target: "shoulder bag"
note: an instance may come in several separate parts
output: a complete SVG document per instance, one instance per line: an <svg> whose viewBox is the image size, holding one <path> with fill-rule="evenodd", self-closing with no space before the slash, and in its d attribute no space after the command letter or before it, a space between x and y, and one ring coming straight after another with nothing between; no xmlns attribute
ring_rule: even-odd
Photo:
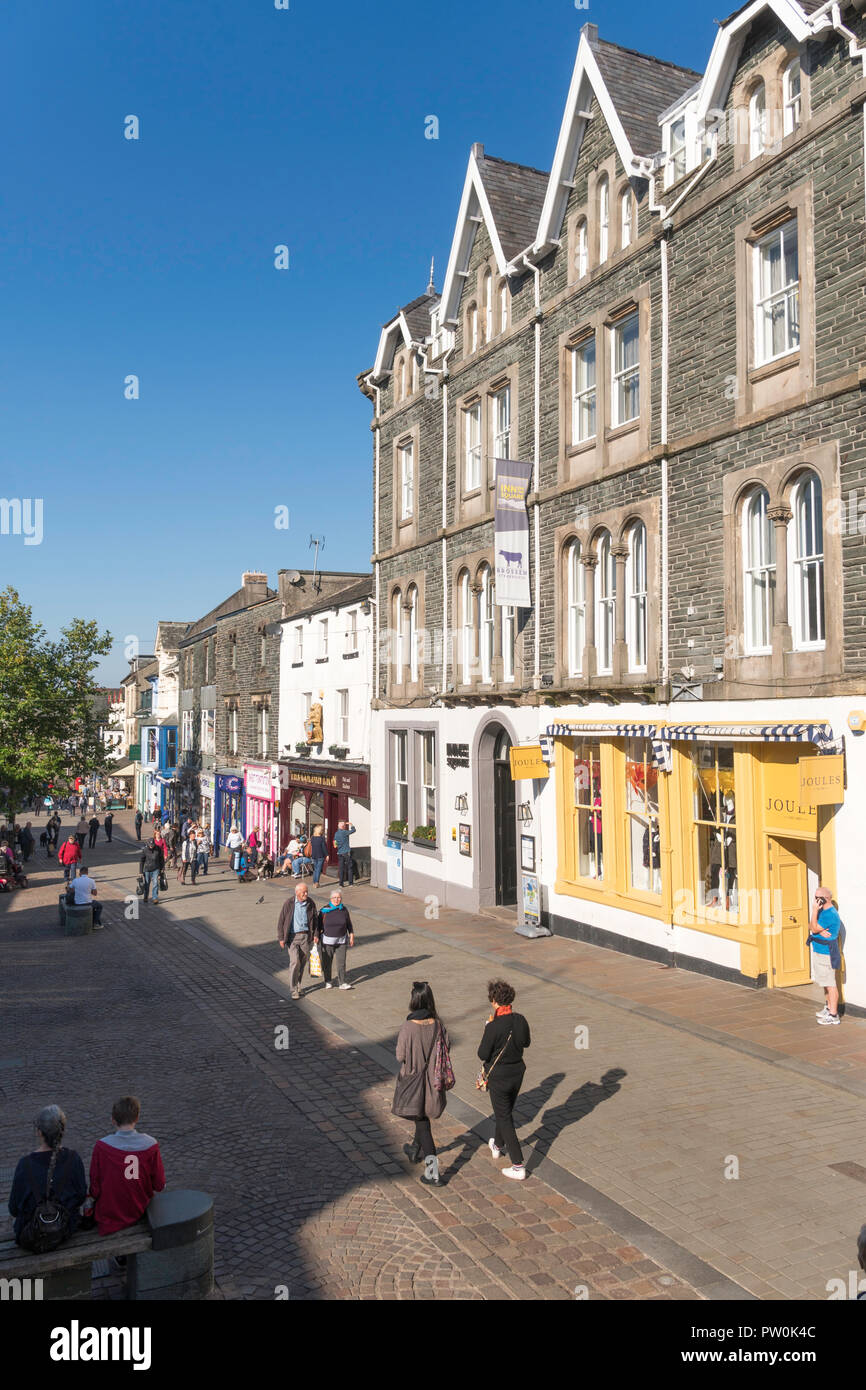
<svg viewBox="0 0 866 1390"><path fill-rule="evenodd" d="M50 1195L58 1151L54 1149L49 1163L45 1195L40 1194L37 1178L32 1159L28 1159L30 1174L31 1190L36 1202L35 1210L23 1227L18 1237L18 1244L38 1254L46 1253L57 1249L70 1234L70 1212L57 1198Z"/></svg>
<svg viewBox="0 0 866 1390"><path fill-rule="evenodd" d="M476 1079L476 1089L486 1091L488 1090L490 1077L493 1070L507 1048L512 1036L511 1031L506 1041L494 1060L487 1069L482 1065Z"/></svg>
<svg viewBox="0 0 866 1390"><path fill-rule="evenodd" d="M446 1091L452 1089L456 1083L449 1051L445 1038L445 1032L440 1022L438 1028L435 1046L434 1079L434 1088L438 1091Z"/></svg>

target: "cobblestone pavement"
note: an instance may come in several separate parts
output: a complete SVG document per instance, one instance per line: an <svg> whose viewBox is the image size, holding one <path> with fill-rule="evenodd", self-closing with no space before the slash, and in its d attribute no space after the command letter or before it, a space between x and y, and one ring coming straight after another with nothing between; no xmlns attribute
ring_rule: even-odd
<svg viewBox="0 0 866 1390"><path fill-rule="evenodd" d="M693 1260L691 1282L646 1252L652 1240L633 1242L538 1176L520 1186L503 1182L482 1139L465 1124L458 1099L435 1128L448 1185L436 1191L422 1186L400 1151L410 1126L390 1115L393 1080L377 1051L312 1006L292 1004L277 973L262 971L219 943L213 929L212 914L239 925L257 905L270 929L274 915L250 896L237 916L237 886L217 867L201 888L171 891L164 905L142 905L139 919L126 920L123 898L134 881L137 852L122 832L87 856L106 900L105 930L83 938L63 938L56 918L60 874L38 854L30 864L32 888L1 901L0 924L4 967L0 989L0 1188L6 1193L15 1161L29 1142L32 1117L45 1102L58 1101L69 1115L68 1141L87 1161L93 1141L110 1128L110 1104L119 1093L134 1092L143 1099L142 1128L159 1137L170 1185L202 1188L216 1196L216 1298L365 1299L698 1299L715 1289L715 1272ZM418 954L410 937L399 965L381 946L372 954L372 930L366 948L378 962L381 981L393 967L413 971ZM96 1296L120 1296L117 1280L95 1283ZM200 890L207 901L198 900L195 920L183 921Z"/></svg>
<svg viewBox="0 0 866 1390"><path fill-rule="evenodd" d="M428 921L422 903L358 885L347 896L356 919L359 943L349 959L356 989L347 993L312 988L291 1017L316 1020L387 1066L413 978L430 978L453 1039L457 1084L448 1111L485 1139L486 1100L474 1092L475 1052L486 1005L485 983L491 975L507 973L534 1028L518 1113L532 1179L519 1190L523 1202L539 1177L633 1244L710 1297L736 1297L736 1286L759 1298L825 1299L830 1279L849 1280L857 1234L866 1216L862 1145L866 1081L859 1068L866 1022L850 1017L835 1031L816 1027L810 1000L784 991L754 991L561 939L527 941L496 920L447 910ZM181 888L172 882L165 913L206 952L216 949L238 980L241 973L285 993L285 959L275 946L275 916L290 884L237 885L217 862L206 880ZM460 1190L490 1158L472 1152L459 1170ZM130 882L129 868L118 871L117 888ZM707 1267L720 1279L714 1288Z"/></svg>

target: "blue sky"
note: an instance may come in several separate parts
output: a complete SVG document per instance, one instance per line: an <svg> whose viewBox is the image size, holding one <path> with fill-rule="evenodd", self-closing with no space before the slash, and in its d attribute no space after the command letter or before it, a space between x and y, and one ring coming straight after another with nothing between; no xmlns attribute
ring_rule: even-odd
<svg viewBox="0 0 866 1390"><path fill-rule="evenodd" d="M12 582L52 634L73 617L94 617L116 637L115 655L102 664L103 680L114 685L126 673L121 640L134 632L149 651L157 619L194 620L238 586L242 570L304 567L311 533L327 538L321 561L327 569L366 569L371 551L371 413L354 380L373 361L380 324L425 287L432 254L441 286L471 142L480 140L488 153L549 169L582 23L596 22L602 38L702 69L723 11L708 2L573 6L572 0L441 0L435 4L294 0L285 12L268 0L85 0L78 4L6 5L0 23L5 78L0 91L0 286L3 308L0 377L1 495L43 499L43 543L0 535L0 584ZM289 531L274 528L274 508L290 507ZM289 246L290 269L274 269L276 245ZM424 139L425 116L439 118L439 140ZM126 116L139 117L140 139L124 139ZM139 376L140 399L124 399L124 380Z"/></svg>

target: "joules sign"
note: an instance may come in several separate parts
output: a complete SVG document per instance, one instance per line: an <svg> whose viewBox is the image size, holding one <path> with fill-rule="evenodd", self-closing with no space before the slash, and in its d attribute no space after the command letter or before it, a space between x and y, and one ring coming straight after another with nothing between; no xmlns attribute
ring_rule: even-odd
<svg viewBox="0 0 866 1390"><path fill-rule="evenodd" d="M842 804L844 800L845 775L844 770L844 755L838 754L799 759L799 775L800 801L812 805L827 805Z"/></svg>

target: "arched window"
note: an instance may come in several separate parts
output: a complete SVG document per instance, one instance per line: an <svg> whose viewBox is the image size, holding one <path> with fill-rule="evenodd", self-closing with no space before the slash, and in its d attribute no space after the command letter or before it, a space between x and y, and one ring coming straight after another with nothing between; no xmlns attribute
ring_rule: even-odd
<svg viewBox="0 0 866 1390"><path fill-rule="evenodd" d="M503 280L499 287L499 333L505 333L508 325L508 290L506 281Z"/></svg>
<svg viewBox="0 0 866 1390"><path fill-rule="evenodd" d="M790 133L798 127L801 121L801 69L800 60L797 56L787 66L783 74L783 130L785 134Z"/></svg>
<svg viewBox="0 0 866 1390"><path fill-rule="evenodd" d="M401 357L399 361L398 374L398 401L405 399L406 393L406 364L405 359Z"/></svg>
<svg viewBox="0 0 866 1390"><path fill-rule="evenodd" d="M825 636L823 525L823 505L821 481L815 473L807 473L798 481L792 496L792 519L789 525L790 586L793 646L797 649L823 648Z"/></svg>
<svg viewBox="0 0 866 1390"><path fill-rule="evenodd" d="M485 683L490 683L493 678L494 646L494 584L491 569L485 564L480 571L480 592L478 602L478 645L481 679Z"/></svg>
<svg viewBox="0 0 866 1390"><path fill-rule="evenodd" d="M404 647L404 619L402 603L402 591L398 588L392 593L392 645L393 661L392 680L394 684L402 683L405 658Z"/></svg>
<svg viewBox="0 0 866 1390"><path fill-rule="evenodd" d="M458 579L459 623L461 637L460 652L461 682L466 685L470 682L472 673L474 642L474 630L472 610L472 596L468 570L463 570Z"/></svg>
<svg viewBox="0 0 866 1390"><path fill-rule="evenodd" d="M645 671L647 666L647 542L646 529L643 523L635 522L628 532L628 553L626 565L627 617L626 621L629 671Z"/></svg>
<svg viewBox="0 0 866 1390"><path fill-rule="evenodd" d="M750 157L754 158L763 153L767 146L767 124L766 95L764 83L760 81L756 85L751 94L749 105L749 135Z"/></svg>
<svg viewBox="0 0 866 1390"><path fill-rule="evenodd" d="M494 314L493 305L492 274L489 269L484 276L484 302L485 342L490 342L494 335Z"/></svg>
<svg viewBox="0 0 866 1390"><path fill-rule="evenodd" d="M411 385L410 389L412 394L414 395L417 389L418 375L418 364L416 355L413 352L411 359Z"/></svg>
<svg viewBox="0 0 866 1390"><path fill-rule="evenodd" d="M743 568L745 647L748 653L765 653L771 651L776 564L774 527L768 515L769 497L765 489L757 488L748 497L743 508Z"/></svg>
<svg viewBox="0 0 866 1390"><path fill-rule="evenodd" d="M685 118L681 117L672 123L670 130L670 148L672 171L671 182L676 182L686 173L687 155L685 124Z"/></svg>
<svg viewBox="0 0 866 1390"><path fill-rule="evenodd" d="M621 247L625 248L631 244L633 232L633 197L630 189L626 189L621 195L620 202L620 217Z"/></svg>
<svg viewBox="0 0 866 1390"><path fill-rule="evenodd" d="M605 262L608 256L609 240L609 222L610 210L609 205L610 201L609 182L607 176L603 175L599 181L598 190L599 244L599 263Z"/></svg>
<svg viewBox="0 0 866 1390"><path fill-rule="evenodd" d="M582 550L579 540L575 539L569 543L566 553L567 609L567 667L569 676L576 676L582 673L583 654L585 643L586 617L585 582L585 568L581 561Z"/></svg>
<svg viewBox="0 0 866 1390"><path fill-rule="evenodd" d="M467 318L467 329L466 333L467 349L469 353L473 353L477 351L478 345L478 334L479 326L478 309L476 304L472 304L468 309Z"/></svg>
<svg viewBox="0 0 866 1390"><path fill-rule="evenodd" d="M576 267L578 278L584 278L588 271L588 227L586 219L582 218L578 223L577 228Z"/></svg>
<svg viewBox="0 0 866 1390"><path fill-rule="evenodd" d="M615 634L615 608L616 604L615 565L610 534L605 531L600 537L597 550L598 562L596 574L597 591L596 608L596 641L598 673L608 673L612 671Z"/></svg>
<svg viewBox="0 0 866 1390"><path fill-rule="evenodd" d="M414 682L418 681L419 667L418 638L417 620L418 616L418 591L416 585L411 585L407 591L408 621L408 653L409 681Z"/></svg>

